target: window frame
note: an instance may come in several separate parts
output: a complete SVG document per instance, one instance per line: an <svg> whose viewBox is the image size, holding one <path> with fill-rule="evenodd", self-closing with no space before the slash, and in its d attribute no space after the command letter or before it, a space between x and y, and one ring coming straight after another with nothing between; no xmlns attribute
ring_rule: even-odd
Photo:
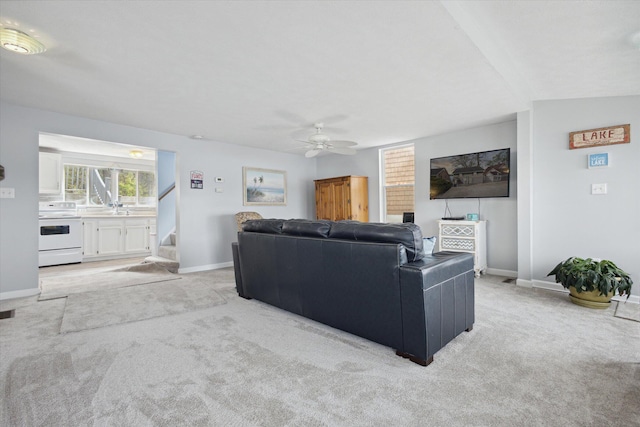
<svg viewBox="0 0 640 427"><path fill-rule="evenodd" d="M76 168L83 168L85 177L85 191L84 200L80 204L78 199L73 200L80 206L85 207L102 207L106 208L110 207L111 200L118 200L118 203L122 203L119 199L119 189L120 184L119 180L121 172L135 172L135 196L122 196L125 197L135 197L135 203L128 202L123 204L135 208L153 208L157 207L157 192L156 171L144 169L135 169L130 167L116 168L110 168L103 166L73 162L63 162L64 185L62 197L63 201L67 201L67 167ZM98 170L101 169L112 169L112 174L115 172L111 177L112 182L118 183L107 191L111 192L114 188L118 189L117 194L106 203L100 204L91 203L91 192L90 190L92 170ZM153 178L153 183L155 195L145 197L154 199L155 203L151 204L146 204L140 203L140 182L139 177L141 172L151 174Z"/></svg>
<svg viewBox="0 0 640 427"><path fill-rule="evenodd" d="M414 159L414 171L415 169L415 143L406 143L397 145L384 147L379 149L379 161L380 185L379 189L380 209L380 218L381 222L388 222L387 207L387 188L414 188L414 193L413 208L415 212L415 171L412 184L399 184L387 185L386 182L387 176L386 172L385 155L386 152L405 148L409 147L413 147L414 153L413 155Z"/></svg>

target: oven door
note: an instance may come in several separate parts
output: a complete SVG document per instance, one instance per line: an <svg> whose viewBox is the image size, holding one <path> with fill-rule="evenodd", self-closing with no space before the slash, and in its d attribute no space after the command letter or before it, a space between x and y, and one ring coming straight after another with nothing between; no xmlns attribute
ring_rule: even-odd
<svg viewBox="0 0 640 427"><path fill-rule="evenodd" d="M39 251L75 248L80 248L82 245L82 231L80 218L53 218L49 219L39 219Z"/></svg>

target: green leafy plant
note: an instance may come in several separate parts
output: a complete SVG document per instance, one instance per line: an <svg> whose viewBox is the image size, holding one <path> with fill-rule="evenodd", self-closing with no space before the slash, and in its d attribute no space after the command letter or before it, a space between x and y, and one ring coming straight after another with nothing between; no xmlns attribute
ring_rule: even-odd
<svg viewBox="0 0 640 427"><path fill-rule="evenodd" d="M566 260L558 264L547 276L555 275L555 279L557 283L561 283L567 289L573 286L578 293L598 290L601 295L608 295L610 292L617 293L622 296L626 294L628 299L630 295L633 282L628 273L616 266L612 261L606 260L595 260L590 258L584 259L576 257L571 257Z"/></svg>

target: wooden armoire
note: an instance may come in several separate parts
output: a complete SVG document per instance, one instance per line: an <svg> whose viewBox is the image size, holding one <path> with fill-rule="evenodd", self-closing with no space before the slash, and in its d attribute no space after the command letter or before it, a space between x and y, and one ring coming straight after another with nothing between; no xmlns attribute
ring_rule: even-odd
<svg viewBox="0 0 640 427"><path fill-rule="evenodd" d="M363 222L368 222L368 178L363 176L344 176L326 179L315 180L316 214L316 219L339 220L355 220Z"/></svg>

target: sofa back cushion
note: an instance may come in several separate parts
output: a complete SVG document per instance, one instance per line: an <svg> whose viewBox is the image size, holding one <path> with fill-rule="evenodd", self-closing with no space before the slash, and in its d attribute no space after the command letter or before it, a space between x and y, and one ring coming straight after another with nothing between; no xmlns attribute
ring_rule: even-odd
<svg viewBox="0 0 640 427"><path fill-rule="evenodd" d="M299 219L286 220L282 227L282 234L297 236L326 238L328 237L332 222L324 220L316 220L318 221Z"/></svg>
<svg viewBox="0 0 640 427"><path fill-rule="evenodd" d="M417 261L421 259L425 256L423 248L423 238L421 230L418 226L412 223L385 224L377 223L364 223L353 221L339 221L332 224L329 233L329 238L352 240L382 243L398 243L403 245L406 249L407 257L409 262Z"/></svg>
<svg viewBox="0 0 640 427"><path fill-rule="evenodd" d="M282 219L257 219L255 220L248 220L242 224L242 230L246 232L252 232L272 234L281 234L283 226L284 220Z"/></svg>

